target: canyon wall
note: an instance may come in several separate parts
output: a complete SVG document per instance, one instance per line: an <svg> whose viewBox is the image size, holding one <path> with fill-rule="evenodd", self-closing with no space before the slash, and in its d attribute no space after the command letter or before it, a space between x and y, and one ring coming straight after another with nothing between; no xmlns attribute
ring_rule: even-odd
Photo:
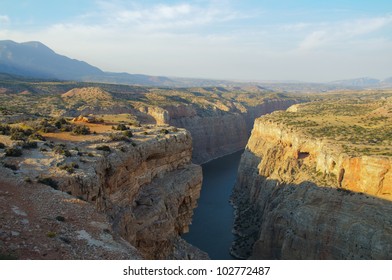
<svg viewBox="0 0 392 280"><path fill-rule="evenodd" d="M55 181L58 189L80 199L95 205L97 210L106 214L115 232L137 249L144 259L205 259L207 255L180 238L181 234L188 231L188 226L191 222L193 210L196 206L202 182L202 174L201 167L191 162L192 150L192 140L188 131L166 127L170 130L166 134L148 135L133 136L139 140L135 142L105 141L106 149L101 149L103 140L87 142L67 143L67 149L74 150L68 155L54 154L46 144L44 153L38 150L31 150L19 164L18 172L30 178L39 177L48 177ZM76 162L78 167L70 172L59 169L59 166L75 165ZM92 136L97 138L101 136Z"/></svg>
<svg viewBox="0 0 392 280"><path fill-rule="evenodd" d="M245 107L236 103L230 108L222 104L218 104L212 109L201 111L196 109L193 105L165 106L163 111L161 108L145 108L143 111L153 116L158 124L167 124L186 129L191 133L193 141L193 162L200 164L221 156L237 151L244 148L249 137L255 119L260 116L278 110L283 110L300 101L293 99L279 100L281 99L269 99L258 105Z"/></svg>
<svg viewBox="0 0 392 280"><path fill-rule="evenodd" d="M371 156L349 157L342 149L330 142L305 136L300 132L269 120L258 118L256 122L239 167L237 182L232 196L236 217L234 231L237 237L232 247L232 254L241 258L268 259L392 259L392 218L390 214L392 207L392 172L391 168L392 162L391 157Z"/></svg>
<svg viewBox="0 0 392 280"><path fill-rule="evenodd" d="M202 254L198 250L189 245L187 250L174 250L187 243L181 241L179 235L187 231L198 199L202 182L201 167L191 163L192 146L189 133L182 131L165 138L157 138L134 147L129 145L124 152L118 151L101 158L88 173L83 176L72 177L68 182L64 182L65 190L70 191L75 195L81 196L87 200L95 202L97 208L107 213L111 218L114 228L125 239L139 249L143 256L148 259L196 258L192 254Z"/></svg>

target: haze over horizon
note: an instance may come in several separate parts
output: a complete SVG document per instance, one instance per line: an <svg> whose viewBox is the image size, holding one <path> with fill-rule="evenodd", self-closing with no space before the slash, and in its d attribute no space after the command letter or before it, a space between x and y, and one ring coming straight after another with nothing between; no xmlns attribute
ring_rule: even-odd
<svg viewBox="0 0 392 280"><path fill-rule="evenodd" d="M5 0L0 3L0 38L19 42L40 41L58 53L87 62L106 71L136 73L152 75L221 79L252 80L295 80L311 82L323 82L369 76L380 79L392 76L390 69L392 61L392 2L388 1L305 1L237 1L233 0L163 1L152 1L96 0L59 2L43 0L27 0L19 1Z"/></svg>

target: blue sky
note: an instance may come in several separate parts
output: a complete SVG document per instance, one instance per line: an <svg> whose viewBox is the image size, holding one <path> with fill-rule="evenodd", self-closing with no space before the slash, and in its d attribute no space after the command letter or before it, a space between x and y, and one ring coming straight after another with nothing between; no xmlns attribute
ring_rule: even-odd
<svg viewBox="0 0 392 280"><path fill-rule="evenodd" d="M392 75L392 1L350 1L260 0L227 0L165 1L87 0L48 1L43 0L1 0L0 5L0 39L9 39L19 42L40 40L58 53L87 62L107 71L173 76L249 80L276 80L327 81L367 76L383 79Z"/></svg>

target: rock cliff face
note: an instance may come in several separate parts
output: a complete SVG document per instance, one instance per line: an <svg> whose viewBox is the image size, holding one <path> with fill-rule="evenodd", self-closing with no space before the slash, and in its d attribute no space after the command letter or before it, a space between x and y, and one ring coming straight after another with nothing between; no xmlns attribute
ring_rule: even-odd
<svg viewBox="0 0 392 280"><path fill-rule="evenodd" d="M192 149L192 140L190 134L185 130L166 127L165 133L154 134L151 128L146 136L142 133L133 136L134 142L112 141L104 140L101 135L93 136L82 142L62 144L57 144L53 147L45 143L41 143L40 150L31 150L24 153L23 157L12 159L12 164L16 165L18 175L30 179L39 177L42 182L46 182L58 189L80 199L94 205L98 211L106 214L114 231L138 250L139 254L146 259L200 259L209 258L206 254L182 240L179 235L187 231L198 199L202 182L202 174L201 167L191 163ZM60 154L55 151L60 147L69 152ZM102 141L106 141L106 145L102 146ZM76 166L71 171L69 166ZM162 130L158 126L157 131Z"/></svg>
<svg viewBox="0 0 392 280"><path fill-rule="evenodd" d="M274 259L392 259L392 219L389 213L392 209L391 158L370 156L350 157L332 143L318 139L310 138L291 128L286 128L280 124L261 118L256 120L255 125L240 164L237 181L232 199L236 209L236 218L234 230L238 237L232 246L232 253L240 258Z"/></svg>
<svg viewBox="0 0 392 280"><path fill-rule="evenodd" d="M188 252L178 252L173 249L181 242L179 235L187 231L200 191L202 180L201 168L191 163L191 138L188 132L182 131L171 136L154 139L134 147L130 145L118 151L103 156L82 176L73 176L61 184L64 191L71 191L73 195L81 196L88 201L93 201L99 209L107 213L111 218L114 228L125 239L139 249L143 256L148 259L192 258L200 258L200 252L189 245Z"/></svg>
<svg viewBox="0 0 392 280"><path fill-rule="evenodd" d="M166 106L163 110L159 108L145 108L143 111L154 117L157 123L161 124L165 123L170 125L187 129L191 133L193 141L193 161L200 164L210 160L239 150L244 148L249 137L255 119L260 116L278 110L284 110L298 101L293 99L281 100L276 99L266 100L262 104L252 107L246 107L234 104L230 108L222 104L216 104L215 110L197 111L192 105Z"/></svg>

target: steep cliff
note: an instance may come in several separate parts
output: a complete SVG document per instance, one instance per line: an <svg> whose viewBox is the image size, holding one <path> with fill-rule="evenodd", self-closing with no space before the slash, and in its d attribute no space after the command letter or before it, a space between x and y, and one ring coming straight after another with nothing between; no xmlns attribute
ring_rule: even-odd
<svg viewBox="0 0 392 280"><path fill-rule="evenodd" d="M91 135L75 141L48 143L39 143L39 149L26 150L22 157L4 159L9 164L15 166L17 176L22 176L31 181L36 179L55 188L94 205L98 211L105 213L114 231L137 249L144 259L172 259L207 258L206 254L188 244L180 238L180 234L187 232L200 191L202 180L201 167L191 163L192 140L188 131L167 127L152 127L148 128L134 128L132 141L115 141L112 134L108 137L104 135Z"/></svg>
<svg viewBox="0 0 392 280"><path fill-rule="evenodd" d="M187 132L182 131L167 137L157 138L136 146L129 146L114 152L104 156L97 162L93 170L82 176L74 176L64 183L64 190L70 191L75 195L81 195L87 200L95 201L98 209L105 211L112 219L114 229L118 231L122 237L138 248L147 259L161 259L170 258L174 253L173 244L178 242L179 234L187 231L200 190L202 181L202 176L200 167L191 163L191 137Z"/></svg>
<svg viewBox="0 0 392 280"><path fill-rule="evenodd" d="M231 109L224 113L220 112L209 112L209 115L185 115L170 114L169 124L175 126L184 128L191 132L193 140L193 161L197 163L202 163L210 160L239 150L244 148L248 140L255 119L260 116L278 110L284 110L298 101L296 100L265 100L262 104L252 107L246 107L241 111Z"/></svg>
<svg viewBox="0 0 392 280"><path fill-rule="evenodd" d="M299 130L267 118L258 118L256 122L240 164L237 181L232 198L236 211L236 219L234 229L237 236L232 248L232 254L242 258L274 259L392 259L392 219L389 213L392 209L392 183L391 158L387 156L352 156L344 152L344 148L330 140L306 135Z"/></svg>
<svg viewBox="0 0 392 280"><path fill-rule="evenodd" d="M202 110L198 109L193 105L163 106L164 110L156 107L151 107L140 109L154 117L157 123L162 124L166 123L170 125L187 129L191 133L193 141L193 161L196 163L203 163L210 160L239 150L244 148L246 144L255 119L260 116L278 110L286 110L289 106L301 101L293 99L266 99L260 104L253 106L244 106L238 103L230 103L226 105L222 103L214 103L213 108Z"/></svg>

